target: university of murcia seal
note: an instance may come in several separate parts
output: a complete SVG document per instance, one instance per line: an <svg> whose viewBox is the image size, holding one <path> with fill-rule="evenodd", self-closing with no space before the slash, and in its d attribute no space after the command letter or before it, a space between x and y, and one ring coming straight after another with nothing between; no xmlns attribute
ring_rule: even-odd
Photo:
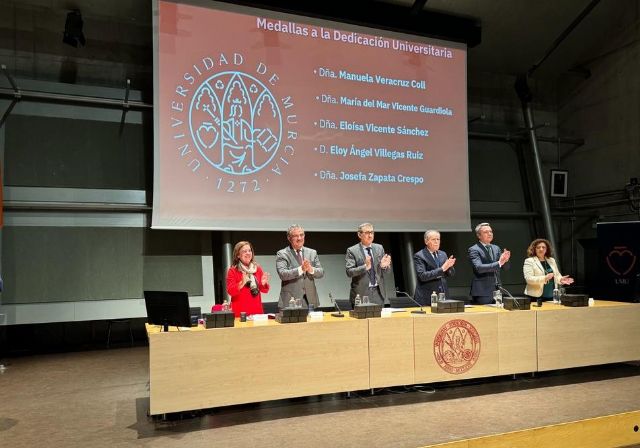
<svg viewBox="0 0 640 448"><path fill-rule="evenodd" d="M471 369L478 360L481 348L481 342L478 332L474 326L466 320L460 319L455 319L447 322L439 329L434 339L433 347L435 360L442 369L451 374L461 374Z"/></svg>
<svg viewBox="0 0 640 448"><path fill-rule="evenodd" d="M222 53L215 56L206 56L190 67L176 86L174 98L171 102L170 124L172 128L178 158L182 159L186 169L199 176L215 190L227 193L250 193L260 191L271 180L282 175L295 152L294 145L298 135L295 127L297 123L293 99L281 91L281 75L271 71L267 65L260 61L247 61L241 52L227 55Z"/></svg>

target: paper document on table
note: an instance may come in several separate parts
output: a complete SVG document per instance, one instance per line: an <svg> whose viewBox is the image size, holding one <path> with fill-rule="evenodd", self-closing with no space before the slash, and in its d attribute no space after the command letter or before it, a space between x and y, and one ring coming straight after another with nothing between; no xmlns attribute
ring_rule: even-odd
<svg viewBox="0 0 640 448"><path fill-rule="evenodd" d="M389 307L391 308L385 308L385 310L390 310L387 312L393 313L404 312L407 310L403 308L393 308Z"/></svg>

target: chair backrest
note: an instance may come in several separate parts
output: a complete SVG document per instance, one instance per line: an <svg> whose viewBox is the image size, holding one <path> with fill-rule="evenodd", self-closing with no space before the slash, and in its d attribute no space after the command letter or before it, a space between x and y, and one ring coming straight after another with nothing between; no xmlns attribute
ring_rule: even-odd
<svg viewBox="0 0 640 448"><path fill-rule="evenodd" d="M353 309L351 302L349 299L335 299L335 303L336 301L341 311L349 311Z"/></svg>
<svg viewBox="0 0 640 448"><path fill-rule="evenodd" d="M452 300L457 300L465 302L465 304L470 304L472 301L471 297L467 296L450 296L452 297L448 297Z"/></svg>
<svg viewBox="0 0 640 448"><path fill-rule="evenodd" d="M277 301L275 302L263 302L263 312L266 314L274 314L278 312L278 303Z"/></svg>
<svg viewBox="0 0 640 448"><path fill-rule="evenodd" d="M407 297L389 297L389 301L391 309L392 308L411 308L418 307L418 305L412 301Z"/></svg>
<svg viewBox="0 0 640 448"><path fill-rule="evenodd" d="M328 312L332 312L336 311L336 310L335 306L322 306L320 307L316 307L315 306L314 311Z"/></svg>

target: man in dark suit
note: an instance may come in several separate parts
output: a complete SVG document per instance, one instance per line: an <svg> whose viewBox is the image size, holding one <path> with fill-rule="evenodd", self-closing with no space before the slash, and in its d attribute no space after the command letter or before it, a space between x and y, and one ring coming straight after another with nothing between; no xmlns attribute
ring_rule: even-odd
<svg viewBox="0 0 640 448"><path fill-rule="evenodd" d="M291 298L302 299L306 306L312 305L316 308L320 305L315 283L315 279L321 279L324 275L324 271L321 265L316 250L304 246L305 238L304 228L296 224L289 227L287 231L287 239L291 245L277 252L276 259L276 269L281 281L281 288L278 307L282 308L287 307Z"/></svg>
<svg viewBox="0 0 640 448"><path fill-rule="evenodd" d="M446 253L440 250L440 233L435 230L427 230L424 235L425 246L426 247L414 254L414 266L417 279L417 283L413 298L422 305L430 305L430 296L432 292L441 293L445 293L447 300L449 296L447 282L446 278L455 275L454 265L457 260L452 256L448 257Z"/></svg>
<svg viewBox="0 0 640 448"><path fill-rule="evenodd" d="M509 269L510 250L505 249L502 253L498 245L492 244L493 236L492 228L489 223L481 223L476 226L475 231L479 241L468 249L469 259L473 268L474 277L472 281L471 289L470 293L475 304L486 304L493 303L493 293L501 283L500 276L501 269Z"/></svg>
<svg viewBox="0 0 640 448"><path fill-rule="evenodd" d="M358 227L357 234L361 242L347 249L345 262L347 276L351 278L350 301L354 304L356 295L365 296L369 296L370 302L384 305L386 296L384 286L383 273L389 269L391 262L391 257L385 253L382 245L373 243L374 235L374 229L372 224L368 223L363 223Z"/></svg>

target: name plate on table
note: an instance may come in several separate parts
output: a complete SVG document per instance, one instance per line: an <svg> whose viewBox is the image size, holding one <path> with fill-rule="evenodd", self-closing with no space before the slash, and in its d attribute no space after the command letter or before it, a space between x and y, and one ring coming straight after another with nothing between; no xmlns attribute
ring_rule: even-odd
<svg viewBox="0 0 640 448"><path fill-rule="evenodd" d="M308 319L313 320L323 320L324 318L324 313L321 311L310 311L308 315Z"/></svg>
<svg viewBox="0 0 640 448"><path fill-rule="evenodd" d="M349 311L349 316L353 318L360 319L381 317L382 305L378 304L368 303L370 304L364 304L356 305L353 310Z"/></svg>
<svg viewBox="0 0 640 448"><path fill-rule="evenodd" d="M588 306L588 296L585 294L566 294L561 297L561 304L565 306L572 307L584 307Z"/></svg>
<svg viewBox="0 0 640 448"><path fill-rule="evenodd" d="M504 309L511 310L530 310L531 304L531 299L528 297L503 297Z"/></svg>
<svg viewBox="0 0 640 448"><path fill-rule="evenodd" d="M204 313L203 316L205 323L205 328L209 329L214 328L233 327L235 320L235 316L233 312L229 311L215 311L211 313Z"/></svg>
<svg viewBox="0 0 640 448"><path fill-rule="evenodd" d="M288 308L288 307L280 310L275 316L277 322L282 323L293 323L306 322L308 314L308 309L304 308Z"/></svg>
<svg viewBox="0 0 640 448"><path fill-rule="evenodd" d="M454 300L445 300L443 301L439 301L431 305L431 313L451 313L464 312L464 301Z"/></svg>

